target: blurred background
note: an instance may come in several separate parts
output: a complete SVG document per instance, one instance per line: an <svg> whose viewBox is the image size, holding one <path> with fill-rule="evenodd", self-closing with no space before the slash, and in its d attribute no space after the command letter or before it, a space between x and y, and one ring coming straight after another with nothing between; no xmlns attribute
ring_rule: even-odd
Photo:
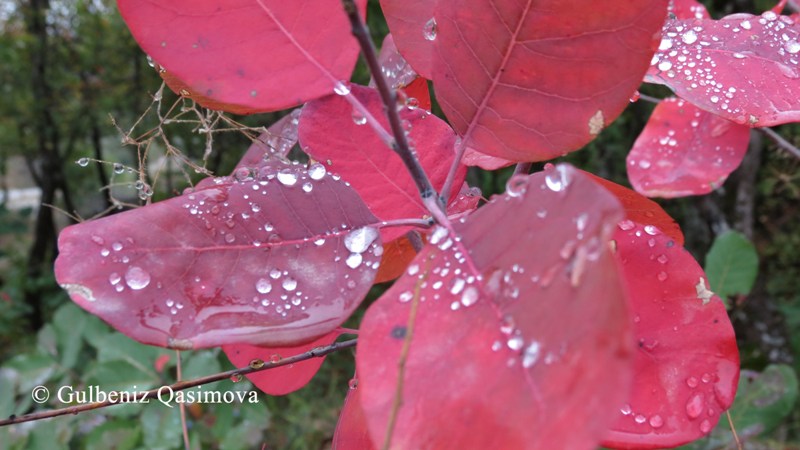
<svg viewBox="0 0 800 450"><path fill-rule="evenodd" d="M108 390L134 385L143 390L175 381L176 353L137 344L73 305L53 280L57 232L70 223L120 211L173 196L209 174L228 174L251 142L242 132L202 132L215 117L163 89L156 70L132 39L111 0L0 0L0 321L0 416L25 414L36 408L29 395L33 386L102 385ZM755 283L727 298L739 342L745 376L732 415L749 448L800 448L800 414L796 408L800 342L800 161L757 131L752 133L750 150L741 166L722 187L710 195L658 202L682 225L688 249L702 266L712 246L739 259L757 255ZM309 386L284 398L260 395L260 404L198 405L188 408L188 428L193 448L327 448L353 371L353 352L332 354ZM183 448L179 411L158 405L124 405L76 415L0 428L0 450L52 448ZM626 185L625 158L654 106L640 99L590 145L564 159L584 169ZM218 350L183 352L183 378L195 377L233 368ZM774 6L773 2L741 0L704 2L715 19L734 12L759 13ZM488 197L503 190L512 169L489 172L471 171L468 180ZM695 449L733 448L725 418L710 438L691 445ZM376 1L369 1L369 23L377 45L388 32ZM282 115L278 113L232 118L245 127L270 125ZM800 125L783 125L775 130L796 146L800 145ZM352 80L365 85L370 78L361 61ZM670 94L663 88L646 86L641 93L661 98ZM218 389L252 390L248 382L220 384ZM349 323L356 327L369 299ZM386 286L377 286L370 295L373 300ZM737 232L734 248L729 242L730 230Z"/></svg>

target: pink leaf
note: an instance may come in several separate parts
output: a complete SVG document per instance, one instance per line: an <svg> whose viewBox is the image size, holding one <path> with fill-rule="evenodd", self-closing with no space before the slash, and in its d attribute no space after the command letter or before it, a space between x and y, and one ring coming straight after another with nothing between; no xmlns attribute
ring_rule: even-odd
<svg viewBox="0 0 800 450"><path fill-rule="evenodd" d="M762 127L800 120L800 41L800 27L791 18L768 11L759 16L738 14L718 20L669 20L664 26L660 49L654 57L645 81L667 85L680 97L705 110L740 124Z"/></svg>
<svg viewBox="0 0 800 450"><path fill-rule="evenodd" d="M353 186L375 215L384 221L413 217L422 217L428 213L421 200L414 182L398 155L385 145L356 112L355 120L352 106L340 96L332 95L307 104L303 109L300 120L299 135L302 148L313 158L320 161L332 161L329 169L340 175ZM454 156L455 135L446 123L426 111L415 109L403 108L400 115L410 129L410 136L420 161L435 188L439 189L443 185ZM376 119L388 130L388 123L383 113L383 106L377 91L369 88L353 85L350 93L360 100ZM408 227L393 227L380 230L385 242L391 241L408 231ZM460 186L466 175L466 168L461 166L455 180L456 186Z"/></svg>
<svg viewBox="0 0 800 450"><path fill-rule="evenodd" d="M617 422L605 439L604 446L623 448L657 448L672 447L689 442L709 433L725 410L730 407L735 396L739 373L739 356L731 323L721 300L708 289L708 282L702 270L687 251L653 228L631 223L621 224L614 236L617 248L617 258L621 263L634 314L635 332L639 347L635 359L635 373L631 400L617 412Z"/></svg>
<svg viewBox="0 0 800 450"><path fill-rule="evenodd" d="M306 385L317 372L324 361L325 357L318 357L297 363L246 375L248 379L261 391L270 395L285 395L300 389ZM242 344L233 344L222 346L223 350L232 364L237 367L243 367L249 365L254 360L260 360L266 362L276 362L284 358L300 354L315 348L333 343L340 334L340 330L337 329L310 343L297 346L279 347L267 347Z"/></svg>
<svg viewBox="0 0 800 450"><path fill-rule="evenodd" d="M251 113L285 109L332 92L337 81L349 79L358 54L358 45L350 33L350 26L340 3L326 0L234 0L223 2L204 0L156 0L143 2L135 0L117 0L120 12L141 48L161 65L172 80L171 87L185 86L184 95L189 95L205 106L237 113ZM363 16L367 0L357 1Z"/></svg>
<svg viewBox="0 0 800 450"><path fill-rule="evenodd" d="M739 166L748 148L750 129L700 109L682 99L671 97L662 101L655 109L644 129L637 139L627 158L627 169L630 182L637 191L647 196L668 198L706 194L722 185L730 173Z"/></svg>
<svg viewBox="0 0 800 450"><path fill-rule="evenodd" d="M265 158L273 155L281 157L285 157L297 142L297 126L300 113L299 108L291 112L274 123L263 133L259 135L236 166L236 169L260 167L265 164Z"/></svg>
<svg viewBox="0 0 800 450"><path fill-rule="evenodd" d="M413 333L406 363L402 398L391 448L521 448L568 449L595 448L611 415L626 398L633 344L627 306L617 268L606 244L623 212L614 197L569 166L559 166L548 172L511 178L506 192L453 226L453 231L435 227L429 242L400 279L368 311L362 323L357 359L363 408L374 444L382 444L398 380L398 361L407 333ZM409 328L409 314L415 302L419 302L413 329Z"/></svg>
<svg viewBox="0 0 800 450"><path fill-rule="evenodd" d="M149 206L66 228L59 237L59 255L55 267L56 279L75 302L129 336L144 343L182 349L210 347L233 343L282 346L308 342L330 332L344 321L364 297L372 283L380 258L381 247L375 219L353 189L327 175L320 164L307 168L276 162L261 168L256 178L221 178L212 186Z"/></svg>
<svg viewBox="0 0 800 450"><path fill-rule="evenodd" d="M476 166L486 170L495 170L515 164L515 162L509 160L488 155L481 153L469 146L465 151L465 152L461 162L468 166Z"/></svg>
<svg viewBox="0 0 800 450"><path fill-rule="evenodd" d="M370 450L377 449L378 446L373 445L368 432L366 419L363 409L360 404L361 393L356 384L348 392L336 428L332 445L332 450Z"/></svg>
<svg viewBox="0 0 800 450"><path fill-rule="evenodd" d="M648 225L652 225L681 245L684 243L684 237L680 227L671 216L670 216L654 201L630 189L594 175L588 172L581 172L585 174L612 193L621 203L625 211L625 218L626 220Z"/></svg>
<svg viewBox="0 0 800 450"><path fill-rule="evenodd" d="M520 2L507 0L462 2L446 1L425 2L427 6L403 0L384 0L382 4L389 18L389 25L399 49L417 71L434 82L437 98L454 129L463 139L463 145L489 155L513 161L547 160L579 148L591 140L626 108L632 95L640 83L655 49L666 12L667 0L647 1L589 0ZM430 59L430 77L425 68ZM412 13L412 4L420 9Z"/></svg>
<svg viewBox="0 0 800 450"><path fill-rule="evenodd" d="M382 73L389 85L394 89L399 89L405 87L418 78L417 74L405 59L398 51L391 34L388 34L383 41L378 58L381 68ZM370 87L375 87L374 78L370 82Z"/></svg>

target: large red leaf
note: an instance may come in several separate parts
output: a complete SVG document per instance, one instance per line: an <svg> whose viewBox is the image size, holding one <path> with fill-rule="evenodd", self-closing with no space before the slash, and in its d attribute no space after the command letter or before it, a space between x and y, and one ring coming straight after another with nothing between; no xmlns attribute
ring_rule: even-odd
<svg viewBox="0 0 800 450"><path fill-rule="evenodd" d="M718 20L669 20L664 24L662 40L645 81L667 85L680 97L703 109L740 124L751 126L770 126L800 120L800 28L793 19L768 11L759 16L738 14Z"/></svg>
<svg viewBox="0 0 800 450"><path fill-rule="evenodd" d="M432 1L412 14L408 0L382 0L397 47L415 69L434 82L437 98L454 129L463 137L463 145L489 155L515 161L547 160L579 148L591 140L623 111L642 79L657 43L666 12L667 0L548 0L523 2L508 0L478 1ZM436 23L434 37L428 24ZM424 68L430 64L430 77ZM413 40L404 42L407 35Z"/></svg>
<svg viewBox="0 0 800 450"><path fill-rule="evenodd" d="M647 196L668 198L706 194L722 185L730 173L739 166L748 148L750 129L700 109L682 99L671 97L662 101L654 110L648 122L627 157L627 171L630 182L637 191Z"/></svg>
<svg viewBox="0 0 800 450"><path fill-rule="evenodd" d="M684 237L680 228L676 221L670 216L654 201L628 188L599 177L588 172L583 172L595 181L608 190L620 201L625 211L625 218L626 220L648 225L654 226L677 243L682 245L684 242Z"/></svg>
<svg viewBox="0 0 800 450"><path fill-rule="evenodd" d="M360 404L360 399L361 395L356 382L351 387L345 399L344 404L336 428L333 439L332 450L372 450L380 447L373 444L369 436L366 419L363 409Z"/></svg>
<svg viewBox="0 0 800 450"><path fill-rule="evenodd" d="M59 237L59 255L55 267L56 279L78 305L97 315L128 336L148 344L182 349L209 347L232 343L278 346L306 343L333 330L349 316L371 287L382 252L376 220L353 190L327 173L319 163L309 167L275 162L261 168L255 178L220 178L203 189L142 208L66 228Z"/></svg>
<svg viewBox="0 0 800 450"><path fill-rule="evenodd" d="M612 195L569 166L559 166L547 172L512 178L507 192L452 226L454 230L434 229L425 248L396 283L368 311L362 323L357 361L363 407L374 444L382 444L398 381L398 361L407 334L413 332L404 371L402 401L392 439L392 448L514 448L571 449L594 448L616 409L626 400L633 343L630 318L616 266L606 244L623 212ZM413 330L408 327L410 310L418 303Z"/></svg>
<svg viewBox="0 0 800 450"><path fill-rule="evenodd" d="M651 227L626 222L621 224L614 237L633 311L638 349L635 360L635 373L631 400L617 412L617 421L605 441L605 446L623 448L660 448L676 446L696 439L710 432L723 412L731 405L735 396L739 373L739 358L734 333L722 301L708 289L708 282L701 268L683 247Z"/></svg>
<svg viewBox="0 0 800 450"><path fill-rule="evenodd" d="M323 356L296 363L246 375L249 380L261 391L270 395L285 395L302 388L310 381L317 372L324 361L325 357ZM276 362L284 358L300 354L317 347L332 344L342 332L337 329L310 343L297 346L279 347L267 347L244 344L232 344L223 346L222 349L232 364L237 367L243 367L249 365L254 360L260 360L266 362Z"/></svg>
<svg viewBox="0 0 800 450"><path fill-rule="evenodd" d="M358 44L351 35L349 23L340 3L327 0L231 0L223 2L208 0L117 0L120 12L141 48L163 67L172 80L171 87L185 86L186 93L205 106L237 113L248 113L281 110L333 92L337 81L349 79L358 54ZM367 0L358 2L363 17Z"/></svg>
<svg viewBox="0 0 800 450"><path fill-rule="evenodd" d="M347 101L335 94L306 104L300 117L299 138L303 149L316 160L333 163L328 168L346 179L361 196L375 215L384 221L414 217L422 217L428 213L421 200L414 181L399 156L382 142L372 128L365 124L360 116ZM441 189L454 158L455 134L445 122L426 111L418 109L402 108L400 115L409 130L409 135L421 164L435 188ZM383 105L378 94L374 89L352 85L351 92L387 130L388 123L383 112ZM390 227L381 230L384 241L395 239L408 231L408 227ZM461 166L457 174L455 185L460 187L466 175L466 168ZM451 200L459 193L453 192Z"/></svg>

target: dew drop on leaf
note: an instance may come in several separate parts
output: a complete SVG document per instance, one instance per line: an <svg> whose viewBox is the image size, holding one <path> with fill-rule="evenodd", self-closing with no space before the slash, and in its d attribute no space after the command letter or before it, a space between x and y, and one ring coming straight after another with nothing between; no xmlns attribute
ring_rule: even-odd
<svg viewBox="0 0 800 450"><path fill-rule="evenodd" d="M127 271L125 275L125 279L126 283L131 289L136 290L140 290L148 286L151 280L150 274L143 269L137 266L131 266Z"/></svg>
<svg viewBox="0 0 800 450"><path fill-rule="evenodd" d="M257 281L256 285L256 289L259 293L264 294L266 294L270 292L272 288L272 286L269 280L262 278Z"/></svg>
<svg viewBox="0 0 800 450"><path fill-rule="evenodd" d="M85 157L83 158L81 158L76 161L76 164L82 167L84 167L88 166L89 162L89 159Z"/></svg>
<svg viewBox="0 0 800 450"><path fill-rule="evenodd" d="M347 266L353 269L355 269L360 266L361 263L363 259L362 255L359 253L351 253L347 258L345 262L346 262Z"/></svg>
<svg viewBox="0 0 800 450"><path fill-rule="evenodd" d="M277 173L277 178L280 183L286 186L292 186L296 183L298 178L296 172L291 169L284 169Z"/></svg>
<svg viewBox="0 0 800 450"><path fill-rule="evenodd" d="M350 88L346 83L339 81L335 84L334 88L334 92L338 95L345 96L343 95L348 95L350 92Z"/></svg>
<svg viewBox="0 0 800 450"><path fill-rule="evenodd" d="M323 178L326 174L326 169L322 164L318 163L314 163L308 168L307 173L311 179L315 180L319 180Z"/></svg>
<svg viewBox="0 0 800 450"><path fill-rule="evenodd" d="M379 233L377 229L370 227L363 227L354 230L344 237L344 241L345 247L350 251L357 254L363 253L375 240L378 237Z"/></svg>
<svg viewBox="0 0 800 450"><path fill-rule="evenodd" d="M423 31L423 35L426 40L430 41L434 41L437 37L438 27L435 18L431 18L424 24Z"/></svg>

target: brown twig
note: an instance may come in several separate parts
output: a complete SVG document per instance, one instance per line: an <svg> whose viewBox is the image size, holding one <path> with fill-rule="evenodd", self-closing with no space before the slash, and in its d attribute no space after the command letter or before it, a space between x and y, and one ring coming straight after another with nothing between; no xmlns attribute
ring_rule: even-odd
<svg viewBox="0 0 800 450"><path fill-rule="evenodd" d="M410 146L397 109L397 93L389 85L381 69L375 48L372 42L366 25L359 13L354 0L342 0L343 6L351 24L351 32L360 44L362 54L373 77L377 89L383 101L387 116L394 139L392 149L398 154L409 171L417 187L421 197L425 199L435 196L436 192L429 179ZM446 206L441 202L437 202L437 207L442 212ZM441 218L435 212L431 211L434 218Z"/></svg>
<svg viewBox="0 0 800 450"><path fill-rule="evenodd" d="M775 143L781 148L787 151L792 154L796 157L800 158L800 149L799 149L776 132L770 128L757 128L757 130L761 132L767 136Z"/></svg>
<svg viewBox="0 0 800 450"><path fill-rule="evenodd" d="M163 390L168 389L173 392L184 390L194 387L232 378L239 378L243 375L258 372L292 364L318 357L322 357L334 352L355 347L358 339L352 339L312 349L306 352L274 362L257 360L258 364L251 362L250 366L231 370L190 380L177 382L171 385L163 386L146 391L135 393L135 402L157 398ZM83 412L119 404L126 404L123 402L106 400L102 402L96 402L75 406L11 417L0 421L0 427L4 426Z"/></svg>

